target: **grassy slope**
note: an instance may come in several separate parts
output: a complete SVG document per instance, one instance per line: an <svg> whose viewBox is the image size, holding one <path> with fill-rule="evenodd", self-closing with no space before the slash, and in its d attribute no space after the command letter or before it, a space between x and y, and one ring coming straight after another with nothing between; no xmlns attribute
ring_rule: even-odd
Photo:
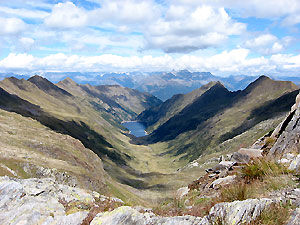
<svg viewBox="0 0 300 225"><path fill-rule="evenodd" d="M155 106L161 104L161 101L155 97L146 93L142 93L138 91L116 85L103 85L97 86L85 85L81 85L77 84L69 78L66 79L58 83L57 86L71 93L77 97L81 97L92 102L96 103L98 107L102 107L112 114L120 120L130 120L147 108Z"/></svg>
<svg viewBox="0 0 300 225"><path fill-rule="evenodd" d="M217 89L221 98L225 92L226 100L230 100L233 95L233 108L227 108L223 98L217 99L220 110L202 124L206 130L201 132L199 125L196 130L190 130L179 135L177 139L166 142L159 142L146 146L129 144L130 139L122 134L114 124L116 117L112 117L105 107L110 106L108 102L102 101L99 97L100 88L69 84L70 86L63 86L61 82L58 86L66 90L71 96L62 93L63 98L55 96L31 85L31 82L22 81L24 86L4 80L0 85L10 91L31 102L26 103L21 99L10 101L19 104L24 113L42 115L51 120L55 118L55 124L59 123L62 127L56 127L72 132L76 131L72 136L87 132L87 136L76 136L76 138L81 139L85 146L95 150L99 147L97 143L104 137L108 144L101 147L101 150L110 151L117 151L125 162L118 165L109 157L101 153L106 171L123 184L119 184L112 180L107 182L110 192L132 203L136 203L142 198L147 200L146 205L156 204L153 200L172 195L173 190L194 180L204 171L205 167L197 168L176 172L176 169L184 166L187 162L181 159L185 152L189 154L186 159L196 158L202 147L206 147L207 155L199 159L199 163L204 163L208 159L219 155L216 151L231 152L242 145L246 146L261 136L267 131L273 129L280 121L281 112L275 115L270 112L271 118L266 122L260 122L260 118L269 119L268 111L269 105L276 109L279 103L284 103L280 110L284 112L288 104L294 100L288 95L277 103L271 100L283 95L284 91L275 89L272 83L261 86L253 87L246 92L232 94L219 84ZM181 103L173 108L173 114L178 111L190 114L195 113L193 102L197 102L196 112L199 112L199 106L207 106L207 101L211 99L207 93L204 99L202 91L196 91L189 95L181 97ZM271 90L272 94L268 96L263 93L258 99L264 99L258 104L256 103L259 92L259 87L263 87L263 90ZM203 146L202 140L216 136L214 145ZM232 133L234 131L235 138L228 140L224 140L220 143L218 142L223 135ZM290 83L286 83L282 89L286 88L286 92L290 92L295 87ZM251 124L244 127L244 122L247 122L248 118L255 118ZM89 102L98 100L99 109ZM111 116L111 121L104 120L103 115ZM214 103L206 112L214 112ZM242 129L235 130L233 129L247 127L247 132ZM108 93L116 86L109 86ZM122 101L116 100L118 105L122 105ZM113 96L106 93L110 99ZM213 125L217 129L210 129ZM31 103L42 106L33 106ZM243 105L250 104L248 108ZM168 149L170 154L165 154ZM110 110L116 110L112 106ZM119 111L113 111L119 115ZM87 129L83 133L81 129Z"/></svg>
<svg viewBox="0 0 300 225"><path fill-rule="evenodd" d="M41 89L29 81L10 78L1 82L0 86L4 88L12 94L11 94L0 88L1 95L0 100L0 106L7 111L16 112L24 116L33 118L54 131L64 134L70 135L75 138L80 140L86 147L92 150L102 158L106 171L113 177L121 182L141 189L140 195L143 196L142 189L151 189L151 184L147 175L145 177L139 178L141 174L150 172L148 169L144 170L143 166L136 166L146 163L146 159L142 159L136 154L137 147L142 151L148 147L141 148L130 144L128 137L124 136L114 124L105 120L103 115L107 115L114 119L108 112L103 112L96 109L89 103L89 97L80 97L79 92L77 96L66 94L62 90L54 91L57 87L49 88L45 88L46 82ZM109 184L110 190L115 194L122 195L130 197L130 201L138 201L137 197L126 190L130 187L116 183L112 179ZM152 161L156 162L157 157L148 153ZM33 139L33 137L28 137L28 139Z"/></svg>
<svg viewBox="0 0 300 225"><path fill-rule="evenodd" d="M33 119L24 117L18 114L0 109L0 155L1 175L8 175L12 176L16 175L22 178L42 176L36 173L40 167L51 169L56 169L57 171L66 172L71 176L76 177L80 186L103 192L108 190L105 183L108 176L104 172L101 160L90 150L84 147L80 141L67 135L56 133ZM13 174L8 170L3 168L3 164L17 173Z"/></svg>

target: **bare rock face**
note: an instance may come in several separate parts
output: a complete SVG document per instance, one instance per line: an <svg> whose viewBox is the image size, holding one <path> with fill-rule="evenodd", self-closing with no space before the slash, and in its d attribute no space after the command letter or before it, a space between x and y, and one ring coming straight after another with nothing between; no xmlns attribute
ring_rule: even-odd
<svg viewBox="0 0 300 225"><path fill-rule="evenodd" d="M91 225L98 225L102 224L109 225L133 225L131 224L139 225L156 224L173 225L180 224L184 225L203 224L208 224L206 223L202 223L203 219L199 217L187 216L164 217L157 216L152 213L141 213L134 209L127 206L123 206L118 208L111 212L100 213L92 220Z"/></svg>
<svg viewBox="0 0 300 225"><path fill-rule="evenodd" d="M300 154L300 121L300 94L298 94L295 105L291 108L291 111L286 118L275 130L271 136L271 137L276 138L278 138L276 142L269 152L269 155L274 156L282 156L283 154L290 153Z"/></svg>
<svg viewBox="0 0 300 225"><path fill-rule="evenodd" d="M288 225L300 225L300 208L297 208L292 214L290 219L287 224Z"/></svg>
<svg viewBox="0 0 300 225"><path fill-rule="evenodd" d="M111 212L100 213L92 220L91 225L105 224L106 225L120 225L118 224L127 225L135 224L138 225L154 224L175 225L203 225L226 224L234 225L241 224L245 224L249 223L257 218L265 208L267 208L275 200L267 199L250 199L243 201L237 201L229 203L220 203L216 205L210 210L209 215L202 218L198 217L189 216L185 216L165 217L157 216L152 213L141 213L131 207L125 206L120 207Z"/></svg>
<svg viewBox="0 0 300 225"><path fill-rule="evenodd" d="M290 164L289 169L292 170L297 171L295 172L300 173L300 154L298 154L292 161Z"/></svg>
<svg viewBox="0 0 300 225"><path fill-rule="evenodd" d="M39 179L34 178L30 179L17 179L6 177L0 177L0 224L60 224L68 224L73 225L80 224L88 214L88 211L82 210L66 215L65 208L62 202L79 202L83 204L90 204L94 202L96 198L106 198L95 192L89 191L82 189L56 183L54 179L49 178Z"/></svg>
<svg viewBox="0 0 300 225"><path fill-rule="evenodd" d="M208 224L231 224L229 225L245 224L249 223L257 218L265 208L275 201L273 200L264 198L262 199L248 199L244 201L236 201L229 203L220 203L215 205L210 211L208 216L206 217L209 222Z"/></svg>

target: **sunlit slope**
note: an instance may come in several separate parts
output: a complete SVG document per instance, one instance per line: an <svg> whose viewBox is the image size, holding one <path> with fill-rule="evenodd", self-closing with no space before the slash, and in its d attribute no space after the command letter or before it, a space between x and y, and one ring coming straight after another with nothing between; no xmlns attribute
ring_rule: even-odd
<svg viewBox="0 0 300 225"><path fill-rule="evenodd" d="M146 93L142 93L136 90L115 85L105 85L93 86L88 84L86 85L81 85L76 83L69 78L67 78L57 84L57 86L69 92L73 95L80 98L88 101L97 109L101 111L102 110L114 115L119 121L126 120L132 120L133 118L144 110L150 107L154 107L160 104L162 101L151 95Z"/></svg>

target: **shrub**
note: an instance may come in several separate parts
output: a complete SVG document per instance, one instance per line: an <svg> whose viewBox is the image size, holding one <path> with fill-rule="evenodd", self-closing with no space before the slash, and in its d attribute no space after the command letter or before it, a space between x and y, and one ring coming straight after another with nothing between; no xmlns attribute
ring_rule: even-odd
<svg viewBox="0 0 300 225"><path fill-rule="evenodd" d="M242 177L248 182L259 179L260 180L264 180L262 179L266 176L278 176L282 174L287 174L290 172L284 165L277 163L276 162L263 159L257 159L246 165L242 168L241 173Z"/></svg>
<svg viewBox="0 0 300 225"><path fill-rule="evenodd" d="M267 137L265 140L265 146L269 148L270 148L275 144L276 140L275 138L271 137Z"/></svg>
<svg viewBox="0 0 300 225"><path fill-rule="evenodd" d="M240 201L245 200L249 198L251 194L250 188L248 188L247 184L243 183L245 182L241 182L227 187L224 187L221 191L219 198L219 201L222 202L230 202L238 200Z"/></svg>
<svg viewBox="0 0 300 225"><path fill-rule="evenodd" d="M171 199L169 199L167 200L160 205L154 208L153 211L156 215L165 216L180 216L184 214L184 201L180 199L175 197Z"/></svg>
<svg viewBox="0 0 300 225"><path fill-rule="evenodd" d="M260 165L259 165L255 163L250 163L242 168L242 177L249 181L257 179L262 179L263 175L264 175L264 171L261 169Z"/></svg>

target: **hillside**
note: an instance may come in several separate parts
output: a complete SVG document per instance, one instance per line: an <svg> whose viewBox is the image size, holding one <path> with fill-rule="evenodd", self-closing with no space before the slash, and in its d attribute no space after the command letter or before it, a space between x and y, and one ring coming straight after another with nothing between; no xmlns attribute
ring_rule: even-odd
<svg viewBox="0 0 300 225"><path fill-rule="evenodd" d="M168 120L174 115L178 113L182 110L188 105L192 103L197 98L213 86L218 82L211 82L189 93L184 95L182 94L175 95L171 98L156 107L152 107L144 111L140 114L138 115L137 120L143 122L148 128L146 130L150 132L154 130L160 125L167 121ZM154 126L151 125L156 125Z"/></svg>
<svg viewBox="0 0 300 225"><path fill-rule="evenodd" d="M74 153L79 153L83 160L91 160L87 157L94 153L86 149L76 140L64 135L60 136L35 122L16 114L0 110L1 131L1 137L5 137L1 142L5 148L10 135L16 135L14 147L16 148L19 164L15 164L14 151L5 149L2 153L1 159L0 182L0 222L4 224L35 224L39 223L64 224L89 224L93 225L100 224L114 225L119 224L129 225L134 224L185 224L189 225L200 224L205 225L226 224L258 224L295 225L299 224L300 206L299 174L300 170L300 153L297 144L299 140L299 126L300 94L297 95L296 102L286 116L272 133L262 137L247 149L243 148L231 154L223 155L216 161L214 166L207 169L206 174L202 175L187 186L178 189L174 197L161 202L153 208L145 208L141 206L124 206L124 202L117 198L105 196L93 191L93 187L87 186L91 190L74 187L75 181L66 172L61 176L52 176L60 173L55 169L46 169L39 166L48 163L57 167L67 165L71 171L85 168L80 164ZM70 145L62 147L68 149L66 157L60 155L61 151L55 149L56 143L48 141L49 136ZM37 130L41 134L40 145L30 146L26 152L23 145L29 140L31 144ZM12 177L33 175L31 173L40 178L20 179ZM92 168L101 171L101 161L96 159L89 167L95 163L99 167ZM72 144L76 145L79 151L72 151ZM32 168L30 159L37 161ZM8 95L2 90L3 97ZM85 185L91 184L90 179ZM20 132L25 128L27 132ZM32 129L28 130L28 124ZM17 139L21 136L21 142ZM12 144L8 142L10 149ZM191 169L187 167L189 174ZM103 178L102 172L99 176ZM200 167L204 165L196 164ZM84 174L81 170L79 174Z"/></svg>
<svg viewBox="0 0 300 225"><path fill-rule="evenodd" d="M104 171L101 159L89 149L85 148L83 144L78 140L68 135L60 134L50 130L49 128L30 118L27 118L17 114L0 109L0 137L0 172L1 176L7 175L12 177L27 178L34 177L41 178L50 177L54 178L58 181L72 186L76 186L102 192L103 193L108 193L108 188L106 182L109 181L108 176ZM1 92L1 99L3 99L3 92Z"/></svg>
<svg viewBox="0 0 300 225"><path fill-rule="evenodd" d="M104 168L113 178L121 183L138 186L143 181L136 178L141 172L136 170L134 167L138 159L135 155L135 147L128 142L129 139L124 135L127 131L119 122L130 119L145 108L162 102L154 97L137 91L115 86L81 87L73 82L74 88L64 89L56 85L41 77L35 76L27 80L13 78L7 78L0 82L1 93L0 104L0 108L8 112L14 112L25 117L29 117L35 121L37 121L51 130L58 133L70 136L78 140L87 148L91 150L102 159ZM73 91L78 87L79 92ZM136 197L131 197L132 201ZM134 103L135 106L131 108ZM144 186L149 185L145 183Z"/></svg>
<svg viewBox="0 0 300 225"><path fill-rule="evenodd" d="M238 137L244 139L243 134L248 131L246 142L240 141L244 144L249 144L265 133L273 129L292 106L296 96L298 87L290 82L274 81L267 77L262 76L247 87L244 91L232 92L228 91L221 83L216 83L203 93L199 90L200 95L194 99L187 105L183 104L178 101L183 109L170 117L163 115L154 119L158 122L151 127L158 127L149 136L137 139L137 143L155 143L163 141L168 141L168 146L166 153L174 155L181 155L184 159L193 160L197 158L204 153L210 153L224 149L226 143L233 138ZM151 116L156 114L149 109L138 117L142 121L149 121L143 115L147 114ZM259 129L250 130L265 120L270 120L269 125ZM162 109L168 103L161 104ZM239 146L232 146L233 150ZM191 94L185 96L188 98ZM178 104L173 102L174 105Z"/></svg>
<svg viewBox="0 0 300 225"><path fill-rule="evenodd" d="M93 86L88 84L86 85L81 85L76 83L72 80L69 77L58 83L57 86L69 92L74 96L78 97L82 97L87 100L97 108L104 107L106 111L113 115L120 120L119 122L123 120L130 120L140 113L145 109L158 105L162 102L155 97L149 94L140 92L136 90L115 85L107 85ZM97 100L101 99L101 104L98 104Z"/></svg>

